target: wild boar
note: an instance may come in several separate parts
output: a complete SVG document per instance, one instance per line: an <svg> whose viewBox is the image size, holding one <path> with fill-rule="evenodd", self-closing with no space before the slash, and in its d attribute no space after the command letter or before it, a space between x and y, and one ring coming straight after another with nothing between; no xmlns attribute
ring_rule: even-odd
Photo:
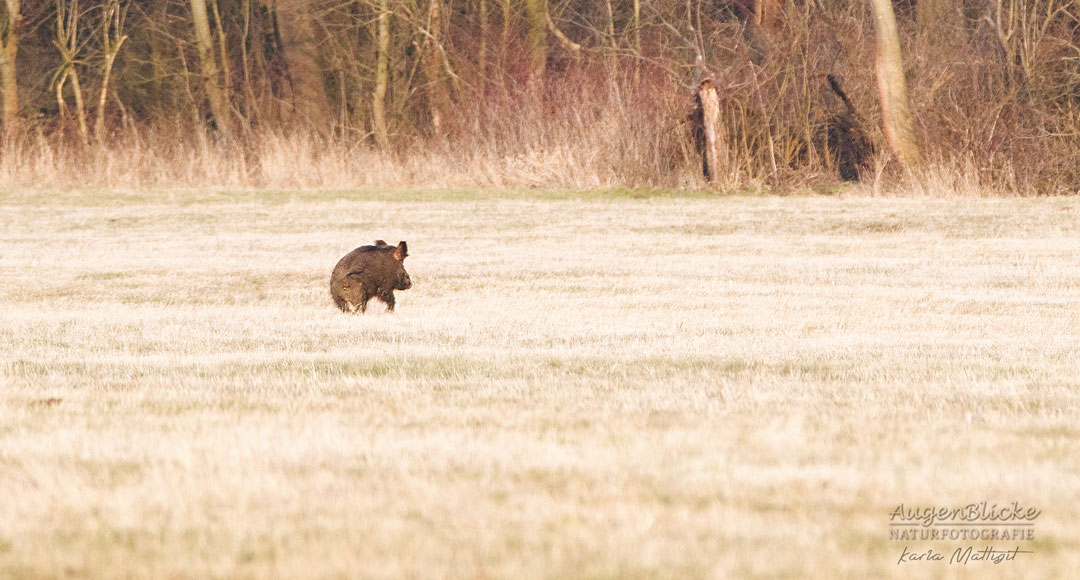
<svg viewBox="0 0 1080 580"><path fill-rule="evenodd" d="M340 259L332 273L330 281L330 290L334 303L344 312L365 313L368 300L374 297L386 303L388 312L393 312L395 305L394 290L408 290L411 286L411 280L403 265L403 260L408 256L407 243L403 240L396 246L391 246L382 240L377 240L374 245L361 246Z"/></svg>

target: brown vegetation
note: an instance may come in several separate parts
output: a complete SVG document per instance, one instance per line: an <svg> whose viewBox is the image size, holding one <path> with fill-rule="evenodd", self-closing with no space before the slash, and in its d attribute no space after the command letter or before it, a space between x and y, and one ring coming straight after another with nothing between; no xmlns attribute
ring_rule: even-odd
<svg viewBox="0 0 1080 580"><path fill-rule="evenodd" d="M908 184L943 190L974 186L984 191L1029 194L1076 193L1080 188L1080 5L1062 0L941 1L877 3L893 11L904 70L891 67L888 79L905 81L911 127L882 113L875 73L876 38L872 5L864 0L821 2L771 0L590 2L583 0L481 0L451 5L440 0L273 0L226 2L199 0L59 0L29 4L8 0L0 6L0 88L5 134L0 173L9 185L124 185L311 186L403 185L594 187L701 187L704 182L687 117L701 78L714 79L727 149L724 186L791 187L830 185L841 177L830 131L850 107L837 105L826 78L836 74L861 118L878 176L904 175ZM883 171L894 163L886 138L897 126L919 149L914 173Z"/></svg>

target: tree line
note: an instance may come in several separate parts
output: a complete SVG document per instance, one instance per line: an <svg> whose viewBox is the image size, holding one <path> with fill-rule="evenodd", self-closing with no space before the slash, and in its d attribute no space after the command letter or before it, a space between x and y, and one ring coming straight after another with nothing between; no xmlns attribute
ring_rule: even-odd
<svg viewBox="0 0 1080 580"><path fill-rule="evenodd" d="M868 148L912 166L928 159L968 160L1014 179L1041 179L1055 171L1074 184L1077 137L1080 130L1080 6L1073 0L4 0L0 7L0 96L5 144L31 133L82 145L104 145L150 126L208 134L241 143L267 129L294 130L386 150L453 139L513 123L516 115L544 116L554 108L578 109L578 115L596 115L596 107L624 107L627 130L634 131L633 110L663 109L664 130L692 142L692 128L683 127L693 94L706 79L718 90L722 139L733 170L781 181L784 174L840 164L852 133ZM604 99L583 98L582 86L592 86ZM1036 171L1018 169L1028 163L1040 165Z"/></svg>

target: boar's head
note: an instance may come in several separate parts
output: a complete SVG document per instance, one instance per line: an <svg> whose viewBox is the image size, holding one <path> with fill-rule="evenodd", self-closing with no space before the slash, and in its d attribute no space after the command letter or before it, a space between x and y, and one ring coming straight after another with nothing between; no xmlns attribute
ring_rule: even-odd
<svg viewBox="0 0 1080 580"><path fill-rule="evenodd" d="M401 240L393 253L393 259L397 262L397 266L392 287L396 290L407 290L412 286L411 279L409 275L404 268L403 261L408 256L407 243Z"/></svg>

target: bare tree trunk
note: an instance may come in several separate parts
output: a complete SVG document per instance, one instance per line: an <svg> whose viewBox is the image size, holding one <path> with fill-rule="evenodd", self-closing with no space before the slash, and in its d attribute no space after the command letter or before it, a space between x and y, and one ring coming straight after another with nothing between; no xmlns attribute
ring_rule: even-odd
<svg viewBox="0 0 1080 580"><path fill-rule="evenodd" d="M508 48L511 26L512 9L511 0L501 0L503 21L501 50L504 59Z"/></svg>
<svg viewBox="0 0 1080 580"><path fill-rule="evenodd" d="M120 50L128 37L123 31L127 13L130 3L120 4L120 0L110 0L102 9L102 50L105 57L95 125L95 136L98 144L104 143L105 135L105 124L104 119L111 73L113 67Z"/></svg>
<svg viewBox="0 0 1080 580"><path fill-rule="evenodd" d="M339 116L338 123L341 141L345 143L348 133L349 122L348 101L346 83L346 75L343 63L337 72L338 95L338 100Z"/></svg>
<svg viewBox="0 0 1080 580"><path fill-rule="evenodd" d="M1032 53L1032 47L1039 44L1039 26L1036 21L1041 20L1043 26L1049 25L1052 20L1054 1L1046 4L1047 16L1043 21L1037 16L1039 3L1016 0L987 0L987 12L985 18L992 25L998 41L997 46L998 57L1002 60L1004 78L1010 90L1010 98L1023 103L1029 98L1030 76L1030 59L1024 56Z"/></svg>
<svg viewBox="0 0 1080 580"><path fill-rule="evenodd" d="M385 98L389 77L390 17L389 0L378 0L377 9L378 10L376 39L377 49L376 62L375 85L372 97L372 117L375 140L380 149L386 151L389 147L389 141L388 130L385 115Z"/></svg>
<svg viewBox="0 0 1080 580"><path fill-rule="evenodd" d="M288 76L291 84L293 100L293 110L302 122L324 134L329 132L331 121L331 110L322 75L322 68L318 62L315 30L309 2L305 0L276 0L276 19L281 38L283 55L288 69Z"/></svg>
<svg viewBox="0 0 1080 580"><path fill-rule="evenodd" d="M634 48L635 56L633 75L633 83L635 87L640 84L641 76L642 47L641 38L640 0L633 0L632 35L632 40Z"/></svg>
<svg viewBox="0 0 1080 580"><path fill-rule="evenodd" d="M72 83L72 88L75 100L76 106L77 124L81 142L84 146L89 144L89 133L84 98L81 85L77 71L73 66L70 72L70 76Z"/></svg>
<svg viewBox="0 0 1080 580"><path fill-rule="evenodd" d="M231 101L230 97L232 77L229 63L225 31L218 7L218 0L210 0L210 7L214 18L214 22L217 32L218 46L220 54L220 63L223 76L221 86L224 102L229 104Z"/></svg>
<svg viewBox="0 0 1080 580"><path fill-rule="evenodd" d="M6 14L5 20L0 23L0 98L3 115L5 142L10 143L17 139L20 128L17 71L16 63L18 46L18 34L21 22L20 0L5 0Z"/></svg>
<svg viewBox="0 0 1080 580"><path fill-rule="evenodd" d="M488 29L489 17L487 0L479 0L479 29L478 34L480 35L477 59L479 76L481 89L486 86L487 68Z"/></svg>
<svg viewBox="0 0 1080 580"><path fill-rule="evenodd" d="M243 121L245 131L250 131L254 120L257 102L252 83L252 78L247 46L249 41L251 20L251 0L244 0L243 7L243 37L240 44L242 65L244 81L244 94Z"/></svg>
<svg viewBox="0 0 1080 580"><path fill-rule="evenodd" d="M433 134L437 137L442 137L442 125L443 113L446 109L448 102L446 97L441 68L440 37L441 27L440 0L430 0L428 24L428 34L425 39L423 59L424 63L424 72L427 82L428 104Z"/></svg>
<svg viewBox="0 0 1080 580"><path fill-rule="evenodd" d="M184 95L186 98L186 104L190 107L192 127L200 127L202 122L200 112L200 106L193 93L191 87L191 69L185 55L185 50L184 41L176 37L177 53L182 66L183 80L181 84L184 90ZM205 148L206 144L206 136L204 131L195 131L201 145Z"/></svg>
<svg viewBox="0 0 1080 580"><path fill-rule="evenodd" d="M526 38L526 44L529 56L531 81L542 83L547 61L547 28L548 24L547 0L524 0L527 23Z"/></svg>
<svg viewBox="0 0 1080 580"><path fill-rule="evenodd" d="M57 38L56 43L63 60L63 71L57 79L56 86L57 101L61 114L65 114L66 107L63 95L64 86L70 78L76 106L76 121L81 142L84 146L89 144L89 135L82 89L76 65L79 50L78 33L79 9L77 0L57 0L56 33Z"/></svg>
<svg viewBox="0 0 1080 580"><path fill-rule="evenodd" d="M164 1L157 1L149 17L150 32L149 37L149 55L151 68L153 76L151 80L152 93L155 99L167 109L172 108L179 102L175 95L167 91L165 80L170 74L166 62L167 58L162 46L170 43L170 36L167 32L168 10L169 4Z"/></svg>
<svg viewBox="0 0 1080 580"><path fill-rule="evenodd" d="M782 6L782 0L753 0L752 5L753 11L746 15L745 35L748 43L751 59L755 64L762 65L768 57L771 42L771 37L775 35L779 29Z"/></svg>
<svg viewBox="0 0 1080 580"><path fill-rule="evenodd" d="M190 0L194 30L204 85L210 105L211 113L218 130L227 137L231 136L231 117L228 103L219 83L219 71L214 52L213 39L210 31L207 10L206 0Z"/></svg>
<svg viewBox="0 0 1080 580"><path fill-rule="evenodd" d="M609 71L609 76L613 82L616 79L618 66L618 43L615 36L614 17L614 13L611 0L605 0L605 5L607 21L607 36L610 52L608 61Z"/></svg>
<svg viewBox="0 0 1080 580"><path fill-rule="evenodd" d="M916 137L913 120L909 106L898 34L891 0L870 0L873 8L877 40L877 76L880 98L882 106L885 132L890 147L903 163L909 167L917 166L921 161L921 155Z"/></svg>

